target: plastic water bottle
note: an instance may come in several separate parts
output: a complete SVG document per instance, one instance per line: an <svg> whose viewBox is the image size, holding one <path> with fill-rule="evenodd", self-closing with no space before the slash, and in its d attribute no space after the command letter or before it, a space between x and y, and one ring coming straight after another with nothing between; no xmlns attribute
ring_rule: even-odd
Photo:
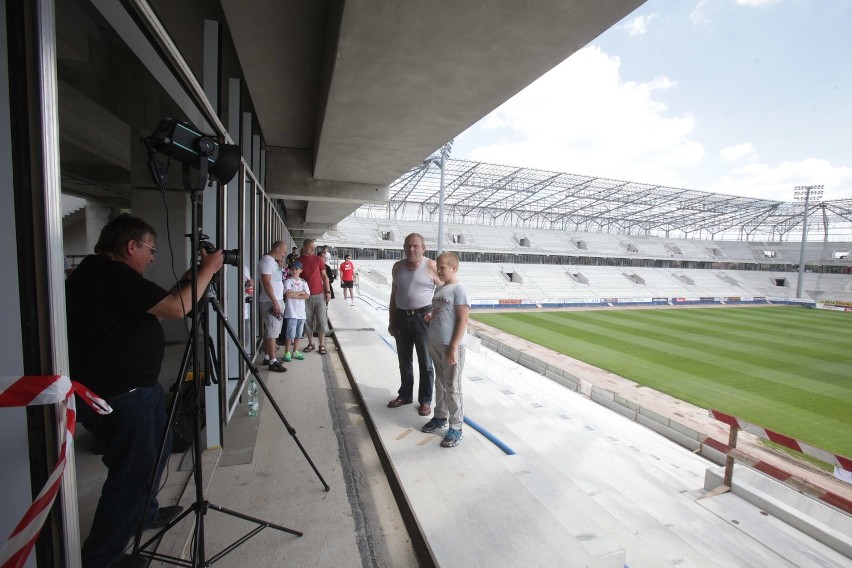
<svg viewBox="0 0 852 568"><path fill-rule="evenodd" d="M248 408L248 412L249 416L257 416L259 409L259 404L258 389L256 381L254 377L250 378L247 386Z"/></svg>

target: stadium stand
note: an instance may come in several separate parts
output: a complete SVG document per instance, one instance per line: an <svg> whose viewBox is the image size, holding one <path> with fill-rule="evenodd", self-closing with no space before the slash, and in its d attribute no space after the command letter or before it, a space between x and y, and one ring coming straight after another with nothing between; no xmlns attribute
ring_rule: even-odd
<svg viewBox="0 0 852 568"><path fill-rule="evenodd" d="M526 300L534 303L586 299L648 299L652 298L735 301L767 298L780 301L795 300L798 275L791 259L798 259L800 245L789 243L741 242L660 238L528 229L520 231L510 227L451 224L445 228L444 248L462 254L462 274L476 300L490 302ZM378 220L351 216L339 224L337 234L328 236L327 242L337 247L336 257L344 251L351 253L364 277L379 285L389 285L392 259L402 258L402 242L407 234L417 232L424 235L431 257L437 247L438 223ZM852 301L852 275L845 273L816 273L809 268L803 279L803 295L806 300ZM808 243L805 256L812 265L834 267L849 260L833 258L852 247L849 243ZM520 246L519 238L528 239L530 246Z"/></svg>

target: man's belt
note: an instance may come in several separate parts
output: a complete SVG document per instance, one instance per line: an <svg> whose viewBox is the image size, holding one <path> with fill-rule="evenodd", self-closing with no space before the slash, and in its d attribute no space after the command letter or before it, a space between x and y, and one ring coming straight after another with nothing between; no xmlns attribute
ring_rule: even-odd
<svg viewBox="0 0 852 568"><path fill-rule="evenodd" d="M409 310L407 309L403 309L397 308L397 312L404 315L409 316L417 315L427 313L431 311L433 306L429 305L416 309Z"/></svg>

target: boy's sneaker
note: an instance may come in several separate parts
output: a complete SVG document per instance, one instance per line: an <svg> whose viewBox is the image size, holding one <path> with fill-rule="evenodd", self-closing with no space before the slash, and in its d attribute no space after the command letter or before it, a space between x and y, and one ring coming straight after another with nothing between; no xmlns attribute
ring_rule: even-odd
<svg viewBox="0 0 852 568"><path fill-rule="evenodd" d="M447 424L447 419L434 417L428 421L421 429L422 432L429 433L435 432L437 429L445 427Z"/></svg>
<svg viewBox="0 0 852 568"><path fill-rule="evenodd" d="M304 356L303 355L300 351L294 351L292 357L297 360L304 360Z"/></svg>
<svg viewBox="0 0 852 568"><path fill-rule="evenodd" d="M286 351L283 357L284 362L291 362L292 358L291 353Z"/></svg>
<svg viewBox="0 0 852 568"><path fill-rule="evenodd" d="M462 438L462 434L461 430L457 430L453 428L449 428L445 436L440 445L443 447L453 447L457 446Z"/></svg>

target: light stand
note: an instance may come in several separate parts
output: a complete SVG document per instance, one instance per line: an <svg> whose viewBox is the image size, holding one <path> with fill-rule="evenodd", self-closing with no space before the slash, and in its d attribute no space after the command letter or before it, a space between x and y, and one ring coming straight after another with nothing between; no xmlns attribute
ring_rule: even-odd
<svg viewBox="0 0 852 568"><path fill-rule="evenodd" d="M797 299L802 299L803 283L805 264L805 250L807 234L808 208L811 196L816 200L821 199L823 192L824 185L814 185L812 186L796 186L794 189L794 199L799 200L804 199L804 207L802 227L802 234L796 296Z"/></svg>
<svg viewBox="0 0 852 568"><path fill-rule="evenodd" d="M210 566L267 527L302 537L301 532L227 509L209 502L204 497L201 454L201 423L200 414L203 391L199 361L198 330L203 327L204 337L203 349L209 349L209 321L207 315L207 306L212 307L240 352L252 374L266 395L287 430L296 442L327 492L330 488L311 460L265 384L258 375L258 371L225 317L212 291L213 281L200 300L197 293L198 265L192 262L190 283L192 296L192 325L180 370L166 430L161 443L159 457L152 473L152 481L156 480L158 471L165 457L167 444L173 429L176 412L180 406L183 390L181 386L187 371L191 353L194 401L193 406L192 446L194 466L195 501L189 508L173 519L144 544L140 544L144 521L144 515L140 522L134 543L132 557L141 556L181 566ZM205 554L204 518L209 508L257 524L255 528L208 560ZM194 513L195 517L193 544L189 560L145 550L169 530L187 516ZM193 255L199 250L201 230L198 226L198 212L199 198L208 180L208 156L203 152L204 144L199 144L202 150L198 166L199 171L198 186L192 186L188 163L184 162L182 173L184 187L190 194L192 231L189 235ZM156 183L165 190L165 173L154 157L154 144L146 143L149 151L150 169ZM149 508L157 488L152 482L145 511Z"/></svg>

